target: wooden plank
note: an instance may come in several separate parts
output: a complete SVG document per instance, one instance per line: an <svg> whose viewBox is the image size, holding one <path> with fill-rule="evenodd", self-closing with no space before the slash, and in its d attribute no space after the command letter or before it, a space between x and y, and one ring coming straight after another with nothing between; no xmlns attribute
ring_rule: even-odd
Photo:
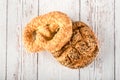
<svg viewBox="0 0 120 80"><path fill-rule="evenodd" d="M5 80L6 74L6 0L0 0L0 19L1 17L0 24L0 80Z"/></svg>
<svg viewBox="0 0 120 80"><path fill-rule="evenodd" d="M51 53L46 52L42 52L39 54L38 67L38 80L79 80L79 71L78 69L74 70L67 68L59 64L51 54ZM40 0L39 3L39 15L49 12L54 11L61 11L67 14L72 18L72 20L76 21L79 20L79 0L73 1L75 0L58 0L60 1L56 0L49 1L47 0Z"/></svg>
<svg viewBox="0 0 120 80"><path fill-rule="evenodd" d="M38 74L37 69L37 54L31 54L25 50L24 46L22 44L22 80L37 80L37 72ZM36 0L28 0L30 1L26 0L23 0L22 9L22 31L23 29L30 20L34 17L38 16L38 1Z"/></svg>
<svg viewBox="0 0 120 80"><path fill-rule="evenodd" d="M20 25L21 21L21 15L20 17L21 13L21 7L20 9L21 5L21 1L19 0L20 1L16 0L8 0L8 6L7 4L8 8L8 14L7 12L8 16L7 34L6 38L7 36L7 68L6 73L7 71L7 76L6 80L20 80L21 78L21 23Z"/></svg>
<svg viewBox="0 0 120 80"><path fill-rule="evenodd" d="M116 73L115 71L116 76L115 74L116 80L120 80L120 0L115 0L115 67Z"/></svg>
<svg viewBox="0 0 120 80"><path fill-rule="evenodd" d="M114 80L114 0L108 0L110 1L104 0L81 0L81 20L85 22L89 25L93 27L90 27L93 29L97 36L99 40L99 44L100 48L99 54L96 59L92 64L85 68L80 70L80 80Z"/></svg>

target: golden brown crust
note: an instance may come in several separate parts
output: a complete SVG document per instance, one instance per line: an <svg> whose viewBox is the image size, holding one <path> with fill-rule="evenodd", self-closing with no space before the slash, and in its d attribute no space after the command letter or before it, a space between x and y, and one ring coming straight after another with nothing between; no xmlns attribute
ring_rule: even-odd
<svg viewBox="0 0 120 80"><path fill-rule="evenodd" d="M62 47L64 45L69 41L72 34L72 22L69 17L65 14L61 12L55 11L53 12L51 12L47 14L40 16L39 16L35 18L29 23L28 24L25 29L23 35L23 39L25 47L29 50L28 51L32 52L36 52L42 50L43 48L49 51L54 52L60 50ZM34 40L34 36L32 36L35 32L36 36Z"/></svg>
<svg viewBox="0 0 120 80"><path fill-rule="evenodd" d="M51 12L40 17L38 21L39 21L39 25L40 24L38 28L39 28L38 30L40 34L39 33L38 39L39 37L39 45L40 45L44 46L42 47L51 52L54 52L60 50L62 47L64 45L69 41L72 34L72 23L70 19L66 14L59 12L55 11L57 12Z"/></svg>
<svg viewBox="0 0 120 80"><path fill-rule="evenodd" d="M33 24L33 26L30 24L28 24L27 27L24 28L23 35L23 42L26 49L30 52L36 52L41 51L44 49L42 47L38 45L38 38L35 36L37 35L36 32L36 27L38 26L34 26Z"/></svg>
<svg viewBox="0 0 120 80"><path fill-rule="evenodd" d="M55 58L62 64L70 68L81 68L86 66L92 62L96 56L98 51L98 45L97 40L93 32L85 23L81 22L74 22L73 25L73 33L71 39L67 44L62 47L62 49L53 53L52 53Z"/></svg>

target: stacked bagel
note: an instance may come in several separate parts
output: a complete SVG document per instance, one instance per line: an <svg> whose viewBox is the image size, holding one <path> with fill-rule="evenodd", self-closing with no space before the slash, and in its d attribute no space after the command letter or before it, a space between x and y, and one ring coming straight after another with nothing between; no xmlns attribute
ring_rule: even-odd
<svg viewBox="0 0 120 80"><path fill-rule="evenodd" d="M24 45L27 50L28 51L33 53L38 52L45 50L49 51L56 59L59 62L65 66L71 68L75 69L77 68L81 68L86 66L92 62L95 58L97 54L98 50L98 43L97 38L96 38L94 33L93 32L89 27L89 26L84 23L79 21L75 22L72 22L70 18L64 13L57 11L53 11L55 12L50 12L46 14L39 16L33 19L28 23L24 29L23 34L23 41Z"/></svg>

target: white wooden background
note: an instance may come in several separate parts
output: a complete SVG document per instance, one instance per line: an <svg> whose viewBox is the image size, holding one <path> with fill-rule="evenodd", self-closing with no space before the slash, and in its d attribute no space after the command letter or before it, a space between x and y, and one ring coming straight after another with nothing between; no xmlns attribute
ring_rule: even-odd
<svg viewBox="0 0 120 80"><path fill-rule="evenodd" d="M120 80L120 0L0 0L0 80ZM38 54L28 54L26 50L24 48L22 42L22 31L27 22L29 22L32 18L37 16L51 11L55 11L55 10L64 12L69 15L72 19L73 21L77 21L80 20L85 22L90 25L96 34L99 40L100 47L100 51L99 54L94 62L87 67L86 67L82 69L75 69L73 70L65 67L61 65L54 59L50 53L46 52L42 52Z"/></svg>

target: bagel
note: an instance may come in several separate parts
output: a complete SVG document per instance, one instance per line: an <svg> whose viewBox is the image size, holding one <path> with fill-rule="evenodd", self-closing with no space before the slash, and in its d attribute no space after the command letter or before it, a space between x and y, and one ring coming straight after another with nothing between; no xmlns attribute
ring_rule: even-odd
<svg viewBox="0 0 120 80"><path fill-rule="evenodd" d="M93 32L85 23L81 22L77 21L79 22L73 22L73 33L71 38L69 42L63 46L60 50L53 53L52 54L57 60L58 61L63 65L67 67L75 69L78 68L82 68L86 66L92 62L95 58L97 54L98 50L98 43L97 38L96 38L94 33Z"/></svg>
<svg viewBox="0 0 120 80"><path fill-rule="evenodd" d="M50 12L44 15L39 16L35 18L27 24L27 25L24 30L23 37L23 41L25 46L28 51L32 52L36 52L40 51L44 49L49 51L51 52L55 52L59 50L69 41L72 34L72 22L70 18L64 13L57 11L53 11L55 12Z"/></svg>

